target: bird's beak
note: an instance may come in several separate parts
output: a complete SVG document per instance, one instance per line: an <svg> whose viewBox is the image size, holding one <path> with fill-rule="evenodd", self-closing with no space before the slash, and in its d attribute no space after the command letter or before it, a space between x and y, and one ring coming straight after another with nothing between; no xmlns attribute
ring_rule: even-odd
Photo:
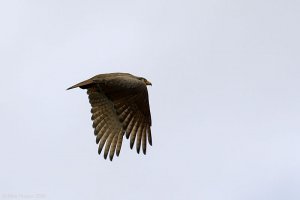
<svg viewBox="0 0 300 200"><path fill-rule="evenodd" d="M146 83L145 81L146 85L151 85L152 87L152 83L147 80L146 79Z"/></svg>

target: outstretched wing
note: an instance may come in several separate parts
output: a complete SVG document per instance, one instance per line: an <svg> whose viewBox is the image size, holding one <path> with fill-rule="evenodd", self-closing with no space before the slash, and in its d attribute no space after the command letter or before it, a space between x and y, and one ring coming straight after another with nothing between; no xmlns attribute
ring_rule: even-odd
<svg viewBox="0 0 300 200"><path fill-rule="evenodd" d="M142 143L143 153L146 154L147 138L150 145L152 145L151 132L151 117L148 97L148 93L146 85L141 81L135 78L129 77L117 77L112 79L105 82L105 85L101 84L100 85L106 95L113 103L115 109L120 121L121 122L126 133L126 137L129 138L130 136L130 147L132 148L136 141L136 149L139 154L141 145Z"/></svg>
<svg viewBox="0 0 300 200"><path fill-rule="evenodd" d="M100 154L105 144L104 154L104 158L106 159L109 151L110 160L112 160L116 150L117 157L119 154L121 149L124 132L123 127L115 111L113 103L109 100L105 94L95 87L90 87L92 88L88 88L87 92L89 96L89 101L92 107L91 111L93 123L94 133L96 135L96 139L97 145L99 142L98 153Z"/></svg>
<svg viewBox="0 0 300 200"><path fill-rule="evenodd" d="M100 142L98 152L100 154L105 144L104 157L105 159L109 153L110 158L112 161L115 151L118 157L120 152L123 138L123 136L126 132L126 137L130 139L130 147L132 148L136 140L136 148L138 153L140 152L140 148L142 144L143 153L146 154L147 138L150 145L152 145L151 132L150 125L151 127L151 117L149 105L148 94L146 86L143 82L130 76L116 76L104 79L93 78L93 84L88 83L89 84L88 89L89 100L92 107L92 114L93 126L95 130L94 132L96 136L96 143ZM85 87L87 86L81 85L79 87Z"/></svg>

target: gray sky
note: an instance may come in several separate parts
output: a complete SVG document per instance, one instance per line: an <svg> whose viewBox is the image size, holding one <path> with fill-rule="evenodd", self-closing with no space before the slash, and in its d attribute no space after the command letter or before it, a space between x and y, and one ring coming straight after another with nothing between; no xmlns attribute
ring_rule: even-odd
<svg viewBox="0 0 300 200"><path fill-rule="evenodd" d="M164 199L245 200L300 200L300 122L300 38L300 2L291 0L239 1L232 0L194 1L128 0L124 1L72 1L68 0L34 1L9 0L0 2L0 56L1 89L0 108L1 112L0 167L0 199L115 199L143 200ZM149 148L146 156L137 154L134 150L130 150L128 140L124 140L120 157L111 162L98 155L90 117L90 107L85 91L81 89L66 91L67 87L100 73L117 72L126 72L145 77L153 83L149 90L152 119L153 146Z"/></svg>

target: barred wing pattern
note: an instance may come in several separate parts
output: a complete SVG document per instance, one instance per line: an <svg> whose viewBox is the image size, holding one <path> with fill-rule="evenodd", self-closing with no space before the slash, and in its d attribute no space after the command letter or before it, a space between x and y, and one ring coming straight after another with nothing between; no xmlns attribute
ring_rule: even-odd
<svg viewBox="0 0 300 200"><path fill-rule="evenodd" d="M112 161L116 149L116 154L119 155L121 148L124 132L123 127L121 123L118 119L118 117L114 111L114 107L112 102L108 100L106 96L102 92L98 92L96 88L90 88L87 92L89 96L89 101L92 107L91 111L93 123L94 133L96 136L96 140L97 144L100 142L98 149L98 153L100 154L106 142L104 153L104 157L106 160L109 150L110 150L109 156Z"/></svg>
<svg viewBox="0 0 300 200"><path fill-rule="evenodd" d="M122 144L123 137L126 133L126 137L130 139L130 147L133 148L135 142L136 144L136 149L139 154L141 146L144 153L146 155L147 139L150 145L152 145L151 128L150 130L151 122L151 117L149 105L148 94L146 84L130 75L118 76L112 76L110 73L110 76L103 77L103 75L99 75L76 85L70 88L79 87L86 89L89 97L89 101L92 107L91 112L92 114L93 126L97 144L99 144L98 153L100 154L104 147L104 158L106 159L108 155L111 161L115 154L119 156Z"/></svg>

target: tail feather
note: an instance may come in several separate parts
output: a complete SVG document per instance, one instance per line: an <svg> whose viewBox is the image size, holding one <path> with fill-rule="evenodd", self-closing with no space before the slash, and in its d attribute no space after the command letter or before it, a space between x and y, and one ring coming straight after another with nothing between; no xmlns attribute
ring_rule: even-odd
<svg viewBox="0 0 300 200"><path fill-rule="evenodd" d="M90 79L87 80L82 82L81 82L75 85L68 88L66 89L68 90L79 87L83 89L84 89L89 85L93 84L94 82Z"/></svg>

